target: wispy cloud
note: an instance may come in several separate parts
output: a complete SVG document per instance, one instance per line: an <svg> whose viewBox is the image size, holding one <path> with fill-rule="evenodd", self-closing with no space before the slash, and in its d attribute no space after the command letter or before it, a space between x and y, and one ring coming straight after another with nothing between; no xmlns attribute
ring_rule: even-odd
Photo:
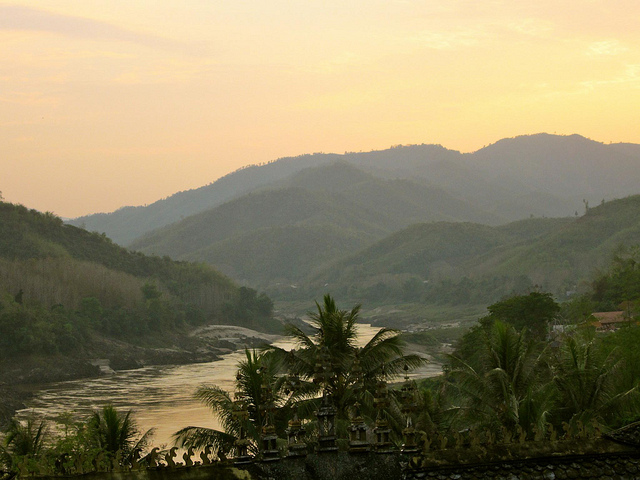
<svg viewBox="0 0 640 480"><path fill-rule="evenodd" d="M640 88L640 64L629 64L621 74L608 79L582 81L579 85L588 91L593 90L598 87L608 85L625 85L634 88Z"/></svg>
<svg viewBox="0 0 640 480"><path fill-rule="evenodd" d="M109 23L88 18L66 15L38 9L15 5L0 6L0 31L22 31L45 32L76 38L92 40L101 40L129 42L157 48L163 48L180 46L179 42L163 37L129 30Z"/></svg>
<svg viewBox="0 0 640 480"><path fill-rule="evenodd" d="M629 49L619 41L615 39L607 40L595 42L590 45L587 52L590 55L612 56L621 54L627 52Z"/></svg>

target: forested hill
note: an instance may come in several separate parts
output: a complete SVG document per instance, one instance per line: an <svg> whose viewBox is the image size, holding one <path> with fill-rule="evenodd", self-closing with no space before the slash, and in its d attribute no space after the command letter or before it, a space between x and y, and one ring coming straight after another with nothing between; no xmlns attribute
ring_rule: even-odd
<svg viewBox="0 0 640 480"><path fill-rule="evenodd" d="M271 301L248 289L241 290L231 281L209 266L183 262L131 252L115 244L105 236L64 224L58 217L28 209L20 205L0 202L0 359L6 356L30 353L80 355L88 343L98 335L140 343L151 338L183 331L190 326L228 321L247 326L268 325L271 318ZM252 307L263 309L254 316L245 313Z"/></svg>
<svg viewBox="0 0 640 480"><path fill-rule="evenodd" d="M640 245L640 194L590 207L583 216L557 219L531 218L496 227L465 223L441 223L418 224L398 232L351 256L339 260L311 276L299 285L295 295L314 295L330 286L332 291L348 292L349 299L364 302L386 302L413 301L448 304L489 303L511 293L524 293L536 287L551 292L559 298L566 298L566 293L583 289L598 270L606 268L617 251ZM286 291L274 289L272 295L286 295Z"/></svg>
<svg viewBox="0 0 640 480"><path fill-rule="evenodd" d="M199 305L213 312L223 298L237 288L230 280L210 267L184 262L176 262L166 258L144 255L138 252L132 252L114 243L103 234L90 233L83 229L64 224L61 219L49 213L42 214L34 210L29 210L23 206L0 202L0 256L7 262L19 262L55 259L75 264L90 263L99 268L108 270L114 274L130 276L141 280L155 282L158 287L178 297L186 300L193 295L191 291L205 288L210 291L210 303L203 302Z"/></svg>
<svg viewBox="0 0 640 480"><path fill-rule="evenodd" d="M636 187L640 182L640 146L631 144L606 145L577 135L565 136L538 134L502 140L473 153L465 154L435 145L413 145L366 153L318 154L284 158L262 165L254 165L234 172L204 187L179 193L144 207L127 207L108 214L96 214L75 219L71 223L93 231L104 232L120 244L127 245L147 232L215 207L253 191L278 184L307 169L342 161L359 168L379 178L406 179L436 187L458 201L473 204L481 215L470 220L480 223L487 222L481 217L488 215L506 222L533 216L567 216L583 209L583 199L592 204L637 193Z"/></svg>
<svg viewBox="0 0 640 480"><path fill-rule="evenodd" d="M436 187L404 179L385 179L374 176L348 164L341 162L302 171L272 188L250 193L220 206L148 234L132 244L133 248L178 259L206 261L236 279L257 286L278 282L295 282L320 266L350 252L354 252L391 233L416 222L439 221L466 221L480 219L488 223L497 223L500 218L484 212Z"/></svg>

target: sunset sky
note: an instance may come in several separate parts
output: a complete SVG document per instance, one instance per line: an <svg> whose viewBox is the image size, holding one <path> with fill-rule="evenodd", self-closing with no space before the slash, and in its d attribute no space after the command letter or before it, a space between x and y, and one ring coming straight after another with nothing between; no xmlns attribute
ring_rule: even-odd
<svg viewBox="0 0 640 480"><path fill-rule="evenodd" d="M6 200L69 217L152 202L181 190L200 187L243 165L312 152L368 151L398 144L435 143L468 153L505 137L542 132L565 134L577 133L602 142L640 142L640 1L636 0L299 0L108 0L27 0L14 3L0 2L0 190Z"/></svg>

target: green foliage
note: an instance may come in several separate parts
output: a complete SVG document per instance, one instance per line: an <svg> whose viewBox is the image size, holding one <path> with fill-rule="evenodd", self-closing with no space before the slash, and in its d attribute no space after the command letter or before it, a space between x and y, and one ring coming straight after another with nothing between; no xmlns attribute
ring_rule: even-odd
<svg viewBox="0 0 640 480"><path fill-rule="evenodd" d="M77 355L81 350L81 344L85 334L85 326L82 318L66 311L61 307L47 309L39 305L23 304L17 303L9 296L5 296L0 302L0 359L7 358L20 354L30 352L37 352L52 355L58 353Z"/></svg>
<svg viewBox="0 0 640 480"><path fill-rule="evenodd" d="M0 447L0 474L3 470L10 473L18 471L18 465L25 463L34 466L41 462L46 449L45 448L49 433L48 424L44 421L36 422L33 418L29 418L24 425L15 419L11 420Z"/></svg>
<svg viewBox="0 0 640 480"><path fill-rule="evenodd" d="M111 405L106 405L99 411L95 412L88 421L86 425L87 431L87 439L91 446L114 456L119 450L125 458L131 455L135 449L146 447L150 438L154 430L150 430L141 435L132 416L132 410L125 413L120 412Z"/></svg>
<svg viewBox="0 0 640 480"><path fill-rule="evenodd" d="M23 423L13 419L0 448L0 473L3 465L10 477L26 468L30 472L68 474L72 470L81 473L103 468L109 469L114 462L119 461L126 464L131 461L136 450L140 451L147 448L153 429L141 434L137 427L131 411L123 413L108 404L85 420L74 421L71 413L61 415L57 420L60 427L56 433L50 433L49 424L44 421L37 423L32 418Z"/></svg>
<svg viewBox="0 0 640 480"><path fill-rule="evenodd" d="M5 434L4 442L4 446L13 456L37 456L41 454L44 448L48 433L48 424L44 421L36 422L33 418L29 418L24 425L13 418Z"/></svg>
<svg viewBox="0 0 640 480"><path fill-rule="evenodd" d="M262 329L275 329L277 324L272 317L272 304L267 297L245 288L240 290L228 280L212 269L200 264L173 261L169 258L151 257L129 251L114 244L107 237L67 225L52 214L42 214L19 205L0 202L0 359L23 354L59 354L79 356L83 354L83 345L90 341L92 332L133 341L154 334L161 334L188 326L222 322L224 309L229 321Z"/></svg>
<svg viewBox="0 0 640 480"><path fill-rule="evenodd" d="M636 378L631 382L624 372L625 358L616 350L606 351L601 342L581 331L565 335L561 340L559 349L552 351L547 343L527 337L525 329L519 333L510 325L496 321L481 327L465 338L450 359L446 377L452 394L448 401L463 407L458 426L489 428L500 434L503 428L513 432L518 426L528 432L534 425L538 430L552 424L559 429L563 421L575 426L578 421L586 424L594 420L605 426L617 427L640 418L640 395Z"/></svg>
<svg viewBox="0 0 640 480"><path fill-rule="evenodd" d="M455 354L451 356L451 366L448 374L453 386L463 399L468 418L497 430L502 426L513 431L517 425L527 431L534 425L541 429L546 421L546 412L547 392L541 388L546 368L541 359L543 355L540 345L526 337L524 330L519 333L511 325L496 321L483 330L483 340L477 356L469 358Z"/></svg>
<svg viewBox="0 0 640 480"><path fill-rule="evenodd" d="M359 305L348 311L338 309L334 299L329 295L325 295L322 304L316 303L317 312L310 315L311 335L294 325L286 325L286 334L297 342L298 348L290 352L273 347L269 348L284 364L288 372L297 376L306 381L318 381L319 366L326 364L330 366L331 374L324 384L327 392L333 399L338 410L338 418L344 420L348 419L349 408L357 401L355 386L360 381L365 392L362 396L372 398L377 382L393 378L402 372L405 366L413 369L423 364L425 360L416 355L404 355L404 344L399 331L386 328L381 328L368 343L362 347L357 346L357 324L360 309Z"/></svg>
<svg viewBox="0 0 640 480"><path fill-rule="evenodd" d="M293 402L303 397L299 392L292 394L280 375L281 367L273 355L246 350L246 358L239 363L235 383L235 403L229 393L215 385L204 385L198 388L195 396L209 407L220 423L224 430L217 430L193 426L185 427L174 434L176 446L201 448L211 444L216 452L226 455L235 450L234 441L243 433L248 438L250 451L257 454L262 428L269 417L269 424L274 425L278 434L285 437L286 421L291 418L291 409ZM246 411L246 417L240 414L239 410Z"/></svg>
<svg viewBox="0 0 640 480"><path fill-rule="evenodd" d="M628 248L620 247L614 255L610 269L606 273L599 276L595 279L592 285L593 289L592 300L597 303L597 307L599 311L610 311L618 309L623 302L632 302L634 305L640 303L640 246L636 245Z"/></svg>
<svg viewBox="0 0 640 480"><path fill-rule="evenodd" d="M601 354L606 358L612 355L620 360L620 365L616 372L616 378L614 381L618 383L620 389L629 391L634 388L638 390L640 383L640 350L637 345L640 345L640 327L637 323L625 327L604 336L601 340ZM618 418L617 422L621 425L636 420L633 416Z"/></svg>
<svg viewBox="0 0 640 480"><path fill-rule="evenodd" d="M446 384L450 390L449 403L463 407L456 428L462 425L487 427L499 434L505 429L513 432L518 426L526 431L533 425L539 430L549 423L560 429L562 422L575 426L579 420L584 426L594 420L605 426L617 427L640 418L640 357L637 350L637 343L640 339L640 327L631 324L616 332L600 336L587 326L568 331L556 338L549 339L546 326L562 310L566 319L583 320L593 303L587 295L576 297L561 308L549 294L534 292L528 295L513 297L488 306L489 315L485 316L458 342L446 368ZM610 275L615 276L621 262L615 261ZM620 280L619 287L624 288L625 280Z"/></svg>
<svg viewBox="0 0 640 480"><path fill-rule="evenodd" d="M561 304L560 317L565 320L565 322L572 324L580 324L585 322L590 317L592 313L599 310L595 301L592 301L591 294L586 294L577 295Z"/></svg>
<svg viewBox="0 0 640 480"><path fill-rule="evenodd" d="M527 295L514 296L493 304L488 307L489 314L488 319L506 322L512 325L518 330L526 328L535 336L542 337L547 333L549 324L554 320L560 311L560 307L552 297L551 293L532 292Z"/></svg>
<svg viewBox="0 0 640 480"><path fill-rule="evenodd" d="M581 421L585 424L594 419L604 424L615 426L627 412L640 413L640 401L637 384L629 386L622 371L625 363L617 351L611 350L607 353L596 340L593 331L585 330L565 339L554 363L555 371L554 382L558 392L558 406L556 415L561 419L567 421Z"/></svg>
<svg viewBox="0 0 640 480"><path fill-rule="evenodd" d="M247 435L251 450L256 451L262 428L267 422L275 427L278 434L284 437L288 422L295 414L312 426L321 390L325 392L337 409L338 428L345 434L351 410L357 400L370 418L373 412L372 397L378 381L393 379L406 368L413 368L422 364L424 360L414 355L404 355L402 342L397 331L382 328L364 347L358 347L356 323L359 315L359 305L348 311L338 309L332 297L326 294L321 305L316 303L317 313L312 314L310 323L313 333L309 335L293 325L288 325L287 333L300 347L289 352L272 346L259 353L246 351L246 360L239 362L235 385L235 402L229 393L216 386L201 386L196 395L212 409L224 430L218 431L197 427L186 427L175 434L177 445L200 447L209 444L226 454L234 449L234 441L243 433ZM241 413L242 409L247 413L245 418ZM363 389L357 393L360 383Z"/></svg>
<svg viewBox="0 0 640 480"><path fill-rule="evenodd" d="M273 301L263 293L258 294L256 290L246 287L240 287L237 294L224 304L222 315L225 323L231 324L266 332L281 333L282 328L282 324L273 318Z"/></svg>

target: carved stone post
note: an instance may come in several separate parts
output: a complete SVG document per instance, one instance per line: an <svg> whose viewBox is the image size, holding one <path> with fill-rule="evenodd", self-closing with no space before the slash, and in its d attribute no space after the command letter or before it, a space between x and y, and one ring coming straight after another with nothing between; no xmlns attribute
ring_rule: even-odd
<svg viewBox="0 0 640 480"><path fill-rule="evenodd" d="M374 447L374 451L377 453L389 453L393 452L393 446L390 437L391 431L386 416L385 408L387 408L389 404L387 386L385 380L380 380L376 387L376 393L374 399L374 405L377 411L377 416L374 431L375 438Z"/></svg>
<svg viewBox="0 0 640 480"><path fill-rule="evenodd" d="M367 439L367 428L363 418L360 413L359 409L360 405L356 402L354 406L354 413L351 420L351 424L349 428L349 453L362 453L370 451L370 445Z"/></svg>
<svg viewBox="0 0 640 480"><path fill-rule="evenodd" d="M356 356L351 370L351 374L355 380L353 389L355 394L356 401L353 407L353 413L351 419L351 424L349 428L349 453L362 453L370 451L370 444L367 439L367 427L361 414L359 401L361 400L364 389L363 374L358 356Z"/></svg>
<svg viewBox="0 0 640 480"><path fill-rule="evenodd" d="M320 408L317 413L318 425L318 452L331 452L339 450L336 444L335 418L337 413L336 409L333 405L329 390L329 386L334 374L331 368L331 360L327 348L324 347L318 360L315 367L313 382L318 383L323 385L323 394Z"/></svg>
<svg viewBox="0 0 640 480"><path fill-rule="evenodd" d="M277 436L275 427L269 424L263 427L261 439L261 444L262 462L268 462L279 461L280 459L279 451L277 447Z"/></svg>
<svg viewBox="0 0 640 480"><path fill-rule="evenodd" d="M239 423L240 427L238 437L234 443L236 451L236 456L233 462L237 465L241 465L251 463L252 459L248 452L248 449L250 442L246 435L245 423L249 420L249 414L246 403L240 394L236 392L233 404L233 415Z"/></svg>
<svg viewBox="0 0 640 480"><path fill-rule="evenodd" d="M405 416L406 420L406 426L403 430L403 444L401 448L402 453L409 454L417 453L419 450L416 440L416 434L415 429L413 426L413 412L417 409L416 396L416 387L414 382L410 381L408 374L409 367L405 364L404 368L405 374L405 381L401 389L402 412Z"/></svg>
<svg viewBox="0 0 640 480"><path fill-rule="evenodd" d="M322 404L317 413L318 425L318 452L331 452L339 450L336 444L337 438L335 428L335 417L337 412L335 408L332 404L330 398L325 389L323 393Z"/></svg>
<svg viewBox="0 0 640 480"><path fill-rule="evenodd" d="M293 419L288 422L287 437L288 435L288 457L290 458L303 457L307 455L307 446L304 440L305 430L296 414Z"/></svg>
<svg viewBox="0 0 640 480"><path fill-rule="evenodd" d="M272 417L275 409L271 387L268 382L268 379L263 368L258 370L263 377L261 389L263 403L261 407L264 419L264 425L262 429L261 442L260 448L263 462L268 462L279 461L280 457L277 445L277 436Z"/></svg>

